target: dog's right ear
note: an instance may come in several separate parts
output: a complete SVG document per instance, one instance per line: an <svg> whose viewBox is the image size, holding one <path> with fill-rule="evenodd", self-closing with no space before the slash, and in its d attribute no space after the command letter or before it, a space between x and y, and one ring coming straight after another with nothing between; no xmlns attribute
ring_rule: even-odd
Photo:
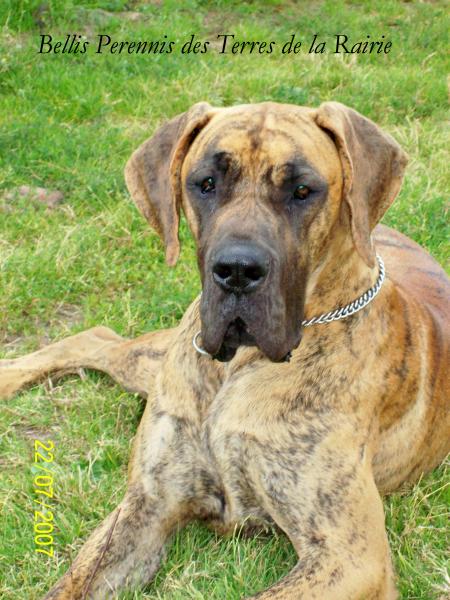
<svg viewBox="0 0 450 600"><path fill-rule="evenodd" d="M315 117L316 123L331 135L339 153L343 172L344 196L350 211L352 236L357 250L366 263L372 268L375 264L375 251L372 245L371 232L395 198L399 191L407 161L407 156L394 139L371 121L354 110L337 102L325 102L317 109Z"/></svg>
<svg viewBox="0 0 450 600"><path fill-rule="evenodd" d="M125 180L131 196L140 211L160 236L165 244L167 265L175 265L179 255L180 247L178 232L181 201L181 170L184 159L194 139L212 117L212 107L206 102L196 104L187 112L177 116L160 127L151 138L146 141L132 154L125 167Z"/></svg>

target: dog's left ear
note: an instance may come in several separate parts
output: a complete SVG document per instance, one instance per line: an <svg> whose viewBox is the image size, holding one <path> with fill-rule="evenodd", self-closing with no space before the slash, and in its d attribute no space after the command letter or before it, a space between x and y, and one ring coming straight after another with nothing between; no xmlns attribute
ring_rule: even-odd
<svg viewBox="0 0 450 600"><path fill-rule="evenodd" d="M132 155L125 166L125 180L131 196L140 211L160 236L165 244L167 265L176 265L180 250L178 231L181 200L181 170L184 159L193 141L212 116L212 108L206 101L193 105L189 111L175 117L160 127L151 138L144 142Z"/></svg>
<svg viewBox="0 0 450 600"><path fill-rule="evenodd" d="M337 147L342 164L344 183L344 198L350 208L352 235L356 249L369 266L374 266L375 258L370 235L373 228L393 202L400 188L403 175L407 162L407 156L393 138L368 119L346 106L336 102L325 102L317 109L315 117L317 124L331 134Z"/></svg>

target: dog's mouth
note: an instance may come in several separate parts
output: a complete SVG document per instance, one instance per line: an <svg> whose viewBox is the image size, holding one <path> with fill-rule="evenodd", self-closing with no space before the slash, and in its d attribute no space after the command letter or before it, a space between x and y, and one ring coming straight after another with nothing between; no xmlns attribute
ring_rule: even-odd
<svg viewBox="0 0 450 600"><path fill-rule="evenodd" d="M297 292L294 297L295 302L287 303L281 294L277 293L278 286L274 285L252 294L244 294L222 293L217 287L206 280L200 303L201 337L201 347L216 360L226 362L232 360L240 346L256 346L266 358L273 362L289 361L290 353L299 345L301 338L301 326L303 311L303 295Z"/></svg>
<svg viewBox="0 0 450 600"><path fill-rule="evenodd" d="M250 332L245 322L239 317L230 322L225 331L222 342L218 351L213 356L214 359L224 362L231 360L234 356L239 346L255 346L257 345L255 337Z"/></svg>
<svg viewBox="0 0 450 600"><path fill-rule="evenodd" d="M299 345L301 337L301 329L286 338L279 327L265 332L261 320L254 315L249 316L245 314L236 316L236 312L227 319L215 319L212 327L205 326L203 319L201 335L203 348L215 359L222 362L227 362L232 360L240 346L256 346L270 361L279 362L289 361L292 350Z"/></svg>

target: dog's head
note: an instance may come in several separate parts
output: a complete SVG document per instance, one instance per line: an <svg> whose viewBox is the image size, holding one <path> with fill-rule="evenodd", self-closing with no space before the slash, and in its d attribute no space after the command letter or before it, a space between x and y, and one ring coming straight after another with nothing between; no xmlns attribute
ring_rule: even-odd
<svg viewBox="0 0 450 600"><path fill-rule="evenodd" d="M309 277L333 251L333 246L346 239L369 266L375 265L370 233L398 193L406 160L405 155L395 141L369 120L341 104L331 102L314 109L271 103L216 109L202 102L165 124L131 156L125 170L127 185L137 206L164 240L167 263L174 265L179 255L178 225L181 205L197 242L198 260L203 286L201 304L202 346L219 360L230 360L240 345L256 345L272 361L282 361L300 342L306 288Z"/></svg>

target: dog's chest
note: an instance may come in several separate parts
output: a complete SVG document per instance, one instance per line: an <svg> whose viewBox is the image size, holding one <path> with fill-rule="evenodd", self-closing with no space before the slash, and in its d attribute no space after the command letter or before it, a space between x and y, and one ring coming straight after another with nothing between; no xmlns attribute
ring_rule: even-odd
<svg viewBox="0 0 450 600"><path fill-rule="evenodd" d="M294 487L296 474L326 432L325 417L305 408L305 399L310 400L317 393L317 383L311 378L300 377L300 370L297 364L283 365L278 369L266 361L256 360L252 362L246 360L239 369L235 366L227 372L215 372L216 364L204 363L210 368L200 369L194 362L184 369L183 387L174 387L174 378L166 378L158 409L182 415L183 419L177 434L182 452L187 461L183 474L186 490L194 490L196 505L202 518L210 520L221 529L231 529L249 519L267 519L271 504L279 500L280 492Z"/></svg>
<svg viewBox="0 0 450 600"><path fill-rule="evenodd" d="M204 430L202 456L205 466L216 486L214 497L220 496L220 504L211 501L211 497L207 494L205 505L206 509L212 509L211 514L207 515L220 529L233 531L234 527L243 525L250 521L252 526L255 520L268 522L269 518L264 508L262 498L258 495L255 479L254 457L245 440L239 434L223 431L208 424Z"/></svg>

